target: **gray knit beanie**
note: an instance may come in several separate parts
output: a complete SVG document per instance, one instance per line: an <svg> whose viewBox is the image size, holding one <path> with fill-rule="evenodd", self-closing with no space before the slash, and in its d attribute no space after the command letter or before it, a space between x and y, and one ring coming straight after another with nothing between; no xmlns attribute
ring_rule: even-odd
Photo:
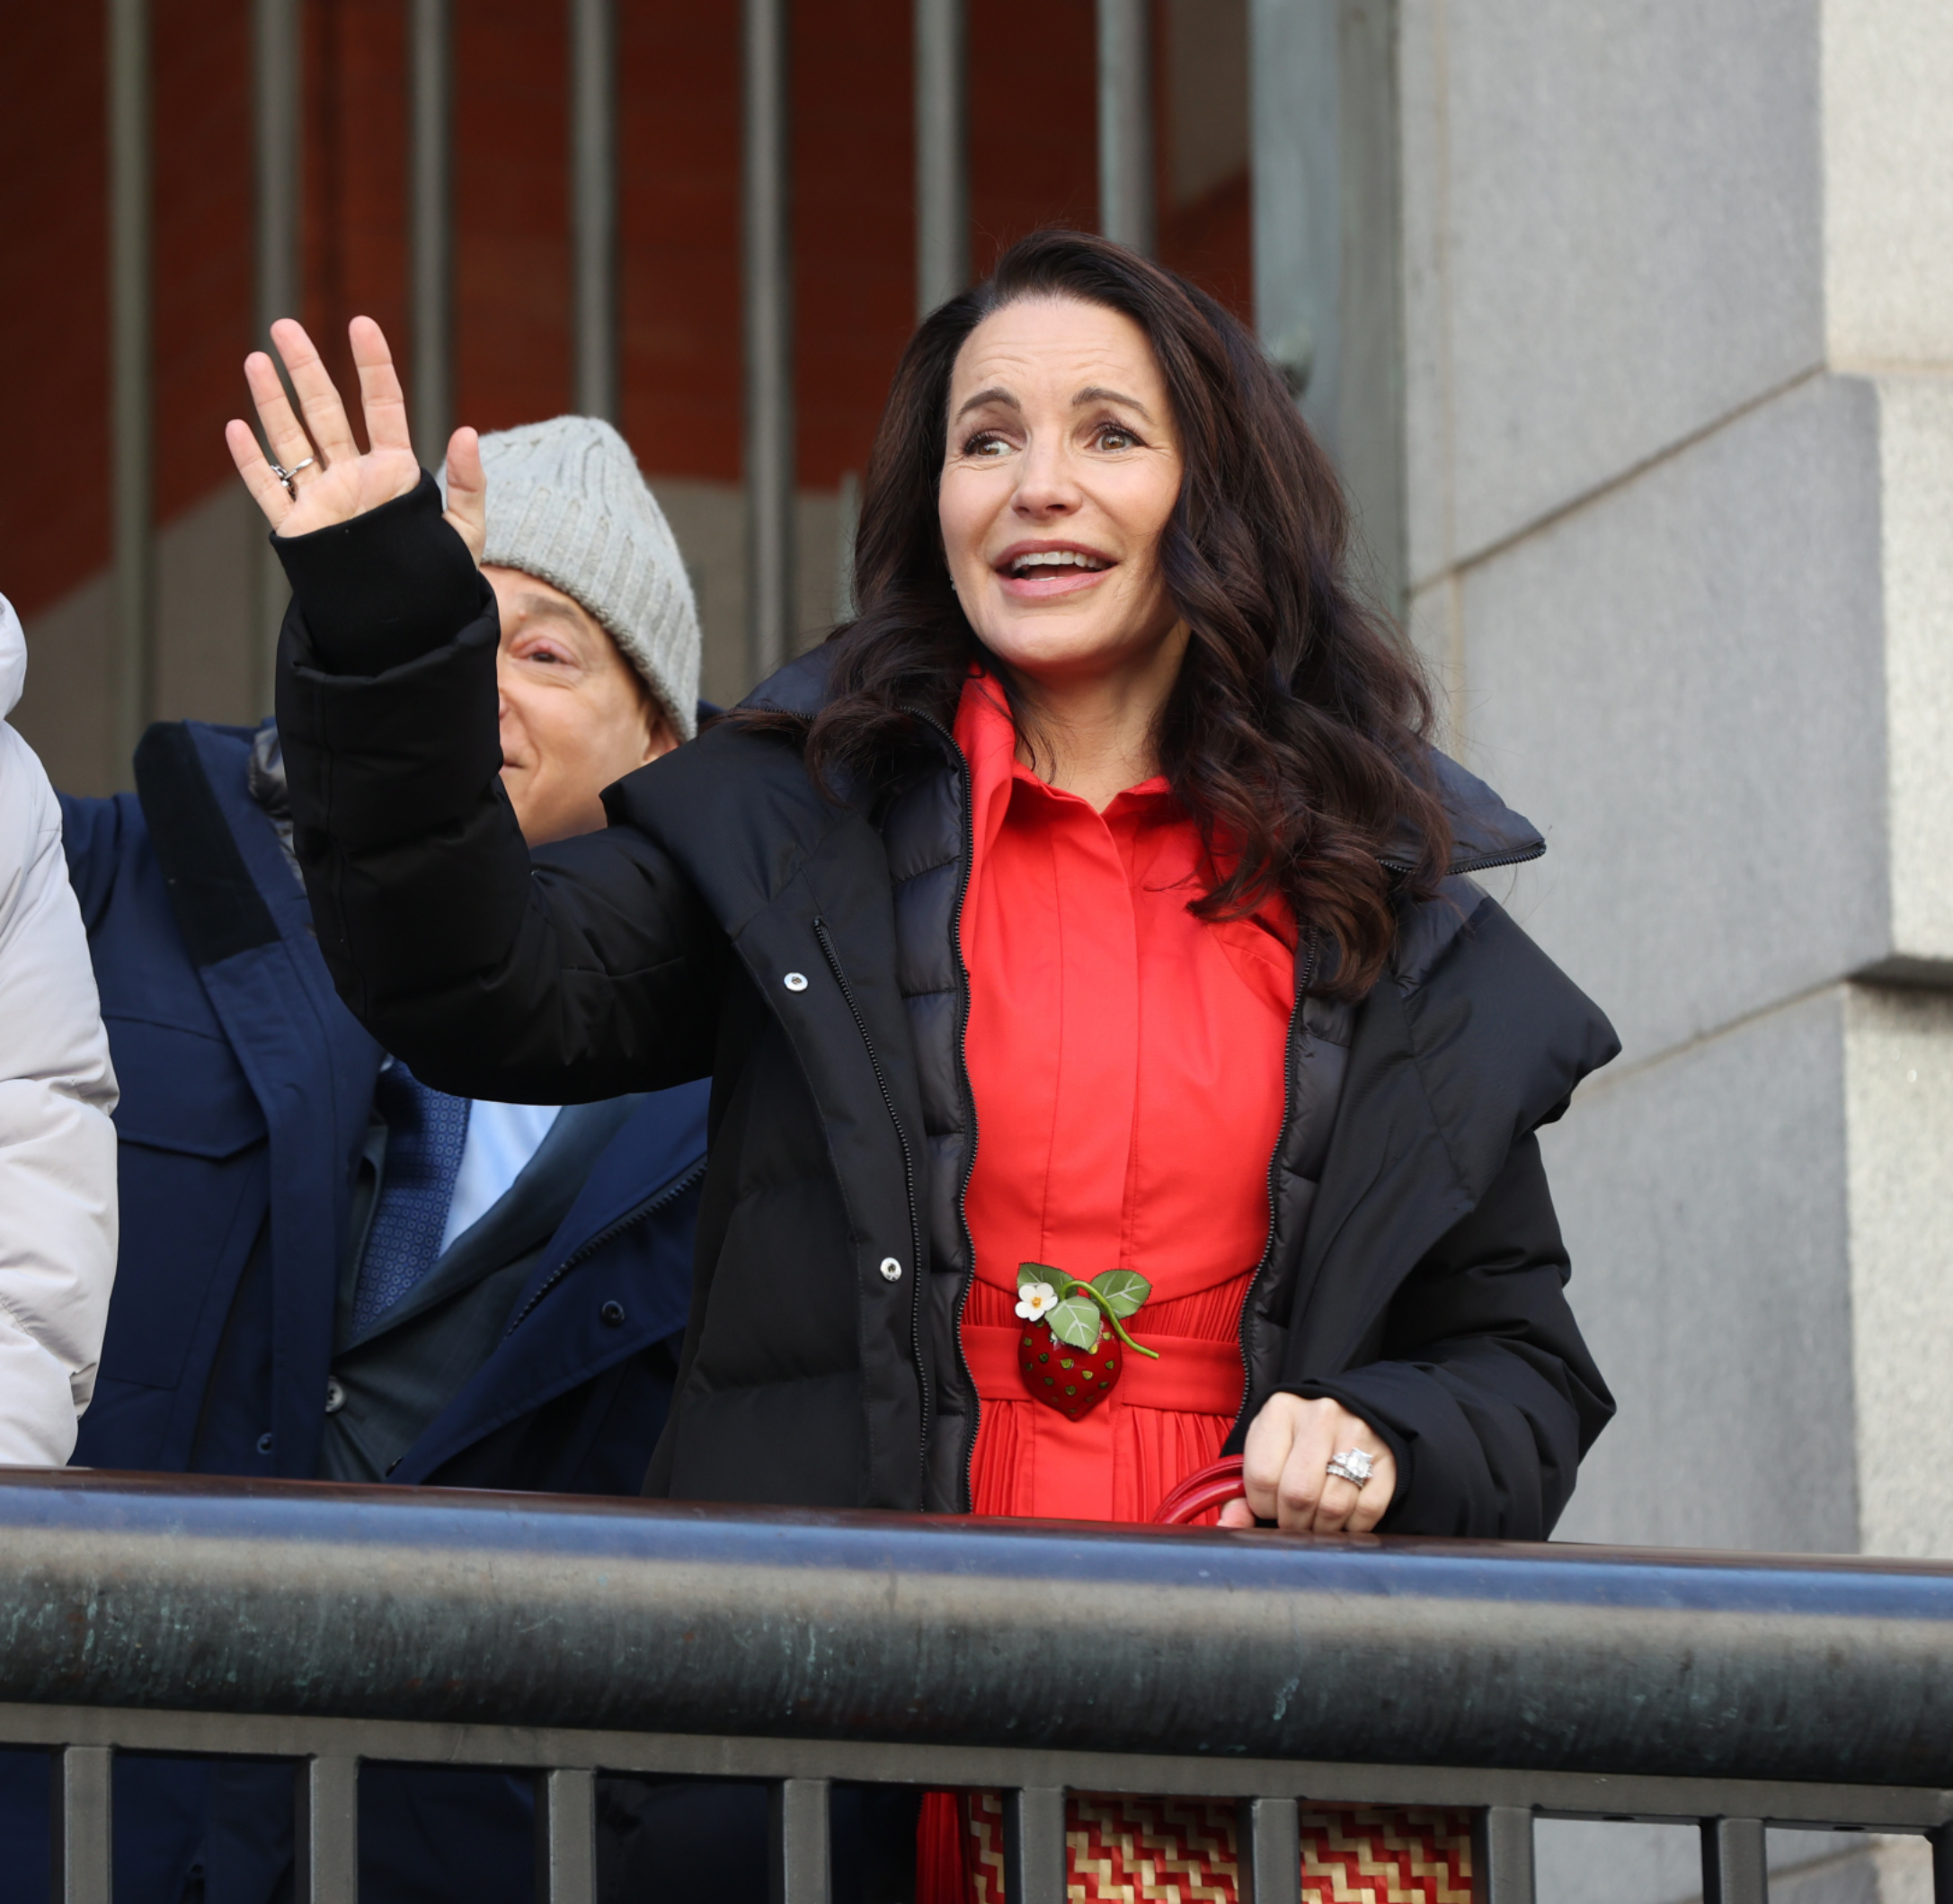
<svg viewBox="0 0 1953 1904"><path fill-rule="evenodd" d="M599 419L568 415L480 437L487 485L484 564L519 569L555 585L577 601L607 630L648 684L681 740L695 734L702 641L694 594L673 535L627 444L611 425Z"/></svg>

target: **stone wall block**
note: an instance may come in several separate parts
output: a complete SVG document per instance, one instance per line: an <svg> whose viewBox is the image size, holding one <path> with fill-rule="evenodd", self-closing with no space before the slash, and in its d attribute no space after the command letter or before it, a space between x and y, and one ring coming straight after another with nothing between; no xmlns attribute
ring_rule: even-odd
<svg viewBox="0 0 1953 1904"><path fill-rule="evenodd" d="M1472 766L1548 833L1549 855L1517 881L1516 903L1529 929L1615 1019L1631 1059L1642 1059L1876 962L1889 948L1878 536L1877 405L1870 386L1855 379L1815 379L1466 574L1464 721Z"/></svg>
<svg viewBox="0 0 1953 1904"><path fill-rule="evenodd" d="M1918 1558L1953 1559L1953 992L1860 985L1849 989L1845 1019L1851 1292L1861 1546L1866 1553Z"/></svg>
<svg viewBox="0 0 1953 1904"><path fill-rule="evenodd" d="M1824 358L1818 0L1476 0L1443 8L1443 182L1449 304L1445 352L1455 454L1448 468L1424 477L1451 485L1460 556L1490 547L1818 365ZM1434 135L1406 129L1407 154ZM1418 99L1406 78L1407 111Z"/></svg>
<svg viewBox="0 0 1953 1904"><path fill-rule="evenodd" d="M1588 1457L1558 1538L1685 1547L1851 1553L1858 1544L1850 1301L1841 1269L1847 1244L1844 1068L1846 1001L1841 987L1778 1010L1610 1081L1608 1072L1582 1090L1567 1117L1541 1136L1573 1269L1568 1297L1620 1410Z"/></svg>
<svg viewBox="0 0 1953 1904"><path fill-rule="evenodd" d="M1826 330L1830 359L1843 368L1953 367L1953 245L1948 243L1949 211L1953 206L1953 143L1946 130L1953 88L1953 10L1941 0L1833 0L1824 7L1823 63Z"/></svg>
<svg viewBox="0 0 1953 1904"><path fill-rule="evenodd" d="M1953 377L1879 378L1883 568L1892 927L1891 969L1896 974L1953 985Z"/></svg>

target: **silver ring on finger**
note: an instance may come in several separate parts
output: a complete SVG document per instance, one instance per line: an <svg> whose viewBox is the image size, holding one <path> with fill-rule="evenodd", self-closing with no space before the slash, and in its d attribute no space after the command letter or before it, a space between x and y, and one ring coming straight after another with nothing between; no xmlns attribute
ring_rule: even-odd
<svg viewBox="0 0 1953 1904"><path fill-rule="evenodd" d="M289 497L296 498L297 489L296 478L303 469L315 466L315 458L308 456L288 469L274 461L269 465L271 471L285 488Z"/></svg>
<svg viewBox="0 0 1953 1904"><path fill-rule="evenodd" d="M1325 1465L1327 1475L1349 1481L1360 1491L1372 1476L1373 1470L1372 1456L1360 1448L1336 1452Z"/></svg>

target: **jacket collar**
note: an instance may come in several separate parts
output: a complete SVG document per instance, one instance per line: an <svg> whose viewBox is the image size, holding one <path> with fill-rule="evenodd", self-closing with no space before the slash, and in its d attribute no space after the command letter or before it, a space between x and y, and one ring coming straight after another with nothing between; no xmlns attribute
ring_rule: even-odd
<svg viewBox="0 0 1953 1904"><path fill-rule="evenodd" d="M1534 860L1546 851L1545 840L1534 824L1509 807L1486 783L1434 747L1427 755L1436 790L1450 817L1454 844L1449 873L1464 875ZM740 706L782 712L810 720L828 704L833 653L831 644L823 644L785 665L753 690ZM1418 838L1407 823L1401 824L1380 858L1392 869L1407 870L1419 858Z"/></svg>

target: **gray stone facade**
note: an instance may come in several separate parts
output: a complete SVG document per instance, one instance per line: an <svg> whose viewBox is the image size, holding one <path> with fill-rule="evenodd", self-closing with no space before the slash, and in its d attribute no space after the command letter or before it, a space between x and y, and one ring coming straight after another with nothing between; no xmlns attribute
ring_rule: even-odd
<svg viewBox="0 0 1953 1904"><path fill-rule="evenodd" d="M1534 936L1612 1013L1627 1048L1547 1139L1584 1321L1621 1403L1560 1532L1574 1540L1953 1557L1953 11L1937 0L1401 0L1395 102L1401 139L1406 575L1412 630L1444 686L1452 744L1549 834L1549 858L1508 881L1508 901ZM1542 1831L1541 1899L1655 1902L1700 1888L1686 1832L1555 1826ZM1776 1896L1892 1900L1927 1894L1921 1846L1783 1838Z"/></svg>

